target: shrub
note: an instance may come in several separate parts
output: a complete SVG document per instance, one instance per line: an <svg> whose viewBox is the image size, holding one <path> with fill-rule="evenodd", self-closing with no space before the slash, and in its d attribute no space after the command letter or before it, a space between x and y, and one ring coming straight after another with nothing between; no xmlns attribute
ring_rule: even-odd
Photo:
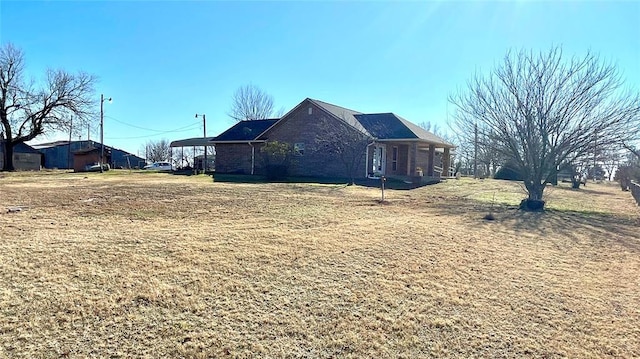
<svg viewBox="0 0 640 359"><path fill-rule="evenodd" d="M522 175L517 169L516 170L514 165L510 164L506 164L502 166L501 165L500 169L496 172L494 178L497 179L516 181L522 181L523 179Z"/></svg>
<svg viewBox="0 0 640 359"><path fill-rule="evenodd" d="M287 143L275 141L268 141L260 150L266 174L265 172L267 180L281 180L286 178L288 174L291 162L292 150L292 146Z"/></svg>

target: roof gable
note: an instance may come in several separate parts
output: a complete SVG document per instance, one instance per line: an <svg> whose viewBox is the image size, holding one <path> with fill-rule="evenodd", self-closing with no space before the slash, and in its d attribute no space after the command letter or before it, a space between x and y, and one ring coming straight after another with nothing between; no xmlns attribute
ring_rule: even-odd
<svg viewBox="0 0 640 359"><path fill-rule="evenodd" d="M278 121L280 119L264 119L262 120L249 120L241 121L219 135L213 138L210 142L246 142L255 140L263 133Z"/></svg>

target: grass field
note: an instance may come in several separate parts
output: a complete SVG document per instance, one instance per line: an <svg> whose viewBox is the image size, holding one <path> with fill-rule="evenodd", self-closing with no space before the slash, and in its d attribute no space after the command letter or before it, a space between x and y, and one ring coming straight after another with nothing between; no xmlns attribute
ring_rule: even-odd
<svg viewBox="0 0 640 359"><path fill-rule="evenodd" d="M526 214L515 209L524 194L518 183L461 179L408 191L386 190L387 203L379 204L380 190L356 186L305 184L248 184L212 182L211 177L110 171L106 174L38 173L0 173L0 358L161 358L168 357L211 358L219 357L400 358L433 357L640 358L640 213L630 194L611 184L590 184L578 191L563 186L547 189L548 212ZM492 222L482 219L490 210L496 218ZM23 211L8 213L7 209L18 205Z"/></svg>

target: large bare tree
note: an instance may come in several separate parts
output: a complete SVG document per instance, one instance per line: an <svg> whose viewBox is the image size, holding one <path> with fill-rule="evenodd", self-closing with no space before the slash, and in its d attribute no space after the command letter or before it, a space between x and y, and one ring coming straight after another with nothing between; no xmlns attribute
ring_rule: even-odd
<svg viewBox="0 0 640 359"><path fill-rule="evenodd" d="M231 108L229 114L230 117L237 121L268 119L273 115L274 111L273 97L256 86L251 84L249 84L238 88L233 95Z"/></svg>
<svg viewBox="0 0 640 359"><path fill-rule="evenodd" d="M94 85L97 79L89 74L82 72L72 74L63 70L48 70L42 83L25 79L25 71L24 54L20 49L11 44L5 44L0 49L0 138L3 144L4 161L3 170L14 171L13 158L14 146L29 141L43 134L58 131L69 131L72 120L75 128L85 128L87 123L94 119L96 101L94 97Z"/></svg>
<svg viewBox="0 0 640 359"><path fill-rule="evenodd" d="M166 139L161 139L159 140L151 140L146 143L144 147L145 155L147 161L152 162L156 162L171 161L172 153L171 155L170 141Z"/></svg>
<svg viewBox="0 0 640 359"><path fill-rule="evenodd" d="M590 53L583 57L572 57L565 62L561 48L556 47L546 52L537 53L526 51L510 52L504 57L504 62L487 75L477 75L469 81L466 89L449 97L456 108L454 119L457 131L471 133L476 124L481 125L489 131L491 146L506 159L513 162L522 175L528 196L521 204L521 208L531 210L544 208L543 194L546 184L550 182L562 163L573 163L592 154L594 140L601 146L633 142L639 134L640 98L637 92L623 90L623 82L615 66L601 61L598 57Z"/></svg>

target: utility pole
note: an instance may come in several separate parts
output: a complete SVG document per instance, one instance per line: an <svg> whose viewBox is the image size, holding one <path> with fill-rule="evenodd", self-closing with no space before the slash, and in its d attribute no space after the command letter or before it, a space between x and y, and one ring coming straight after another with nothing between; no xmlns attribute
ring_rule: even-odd
<svg viewBox="0 0 640 359"><path fill-rule="evenodd" d="M478 133L477 122L474 126L474 179L478 179L477 172L477 166L478 146Z"/></svg>
<svg viewBox="0 0 640 359"><path fill-rule="evenodd" d="M73 167L71 159L71 144L72 138L73 120L73 116L71 116L70 121L69 135L68 152L68 167L71 168Z"/></svg>
<svg viewBox="0 0 640 359"><path fill-rule="evenodd" d="M104 131L103 110L104 96L105 95L101 94L100 105L100 136L101 150L101 154L99 163L100 167L100 172L103 173L103 169L104 149L104 137L103 139Z"/></svg>
<svg viewBox="0 0 640 359"><path fill-rule="evenodd" d="M99 163L100 165L100 172L103 173L104 150L104 123L103 104L105 99L103 94L101 94L100 103L100 138L101 154ZM107 99L110 103L113 100L110 98Z"/></svg>
<svg viewBox="0 0 640 359"><path fill-rule="evenodd" d="M204 151L204 162L203 167L205 175L208 167L207 154L207 146L205 142ZM202 114L203 124L203 135L206 142L206 114ZM198 118L198 114L196 114L195 117Z"/></svg>

